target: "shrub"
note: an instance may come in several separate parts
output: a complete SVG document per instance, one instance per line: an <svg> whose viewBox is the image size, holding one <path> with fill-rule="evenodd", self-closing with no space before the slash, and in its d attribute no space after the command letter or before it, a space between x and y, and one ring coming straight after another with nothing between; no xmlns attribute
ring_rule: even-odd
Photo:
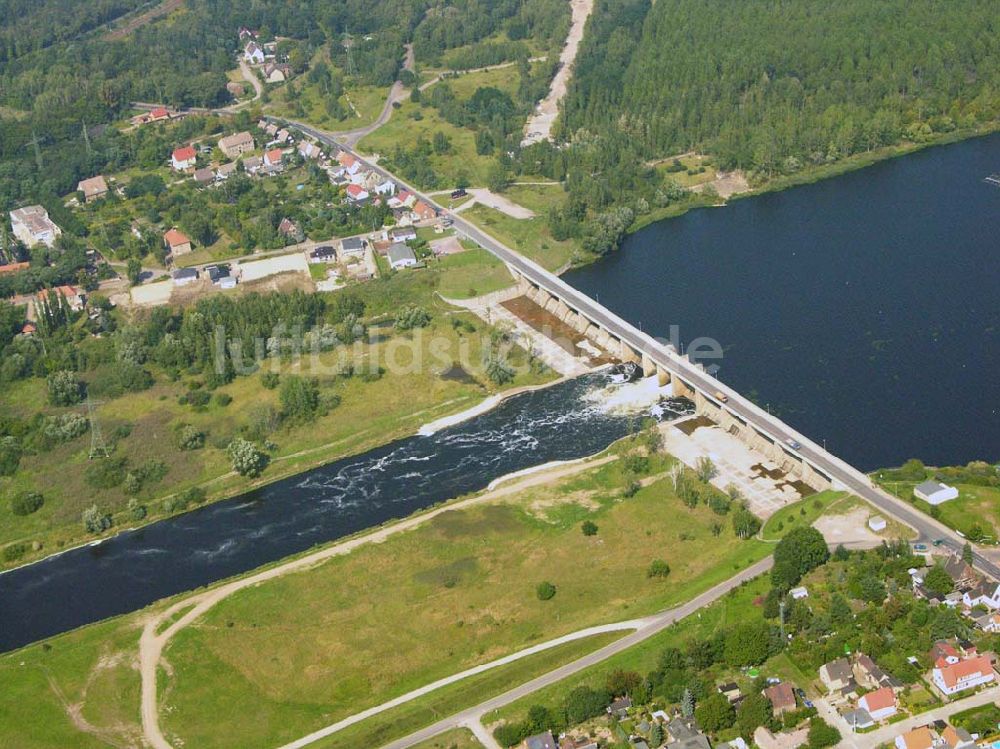
<svg viewBox="0 0 1000 749"><path fill-rule="evenodd" d="M647 570L647 578L665 578L669 576L671 570L668 563L664 560L660 559L656 559L651 562Z"/></svg>
<svg viewBox="0 0 1000 749"><path fill-rule="evenodd" d="M11 501L11 510L15 515L22 516L26 516L35 512L43 506L44 500L42 494L32 491L27 491L15 496Z"/></svg>
<svg viewBox="0 0 1000 749"><path fill-rule="evenodd" d="M94 534L98 534L110 528L113 524L112 516L108 513L101 511L96 504L84 510L82 514L82 522L86 531Z"/></svg>
<svg viewBox="0 0 1000 749"><path fill-rule="evenodd" d="M22 453L20 444L14 437L10 436L0 438L0 476L8 476L12 475L17 471Z"/></svg>
<svg viewBox="0 0 1000 749"><path fill-rule="evenodd" d="M543 601L550 600L556 593L556 588L551 582L544 581L537 586L536 590L536 594L539 600Z"/></svg>
<svg viewBox="0 0 1000 749"><path fill-rule="evenodd" d="M215 393L214 400L217 405L221 407L225 407L229 405L233 400L232 396L226 393L220 393Z"/></svg>
<svg viewBox="0 0 1000 749"><path fill-rule="evenodd" d="M133 498L129 500L128 507L131 518L136 521L142 521L147 515L147 507Z"/></svg>
<svg viewBox="0 0 1000 749"><path fill-rule="evenodd" d="M243 476L250 477L258 477L266 466L268 460L266 455L257 449L256 445L245 439L237 437L229 445L227 449L234 471Z"/></svg>
<svg viewBox="0 0 1000 749"><path fill-rule="evenodd" d="M67 413L62 415L46 417L41 426L41 432L48 439L57 442L68 442L84 434L89 428L89 420L81 414L75 413Z"/></svg>
<svg viewBox="0 0 1000 749"><path fill-rule="evenodd" d="M598 526L593 522L589 520L585 520L581 525L581 529L584 536L593 536L597 534L598 530Z"/></svg>
<svg viewBox="0 0 1000 749"><path fill-rule="evenodd" d="M202 448L205 443L205 433L199 429L191 425L186 425L181 428L178 438L178 445L181 450L194 450Z"/></svg>
<svg viewBox="0 0 1000 749"><path fill-rule="evenodd" d="M69 406L79 403L83 397L83 388L81 383L74 372L67 370L62 370L50 374L47 379L48 398L51 404L57 406Z"/></svg>
<svg viewBox="0 0 1000 749"><path fill-rule="evenodd" d="M268 372L261 375L261 382L264 388L271 390L275 388L279 385L280 378L278 374L273 372Z"/></svg>
<svg viewBox="0 0 1000 749"><path fill-rule="evenodd" d="M84 475L86 483L95 489L111 489L121 484L125 478L127 462L124 457L112 457L93 461L86 467Z"/></svg>
<svg viewBox="0 0 1000 749"><path fill-rule="evenodd" d="M3 561L8 562L12 562L16 561L24 556L28 549L27 543L15 543L7 546L3 549Z"/></svg>
<svg viewBox="0 0 1000 749"><path fill-rule="evenodd" d="M289 376L281 383L280 394L280 400L283 414L288 418L306 421L312 419L316 416L320 402L318 385L316 381L298 376Z"/></svg>
<svg viewBox="0 0 1000 749"><path fill-rule="evenodd" d="M413 305L405 305L397 311L394 324L396 329L402 331L407 331L416 328L426 327L431 322L431 317L429 313L421 307Z"/></svg>

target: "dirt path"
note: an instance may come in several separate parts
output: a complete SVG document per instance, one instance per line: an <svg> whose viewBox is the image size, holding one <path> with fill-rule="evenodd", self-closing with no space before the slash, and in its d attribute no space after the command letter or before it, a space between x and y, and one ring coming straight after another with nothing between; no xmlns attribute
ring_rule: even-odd
<svg viewBox="0 0 1000 749"><path fill-rule="evenodd" d="M335 557L345 555L362 546L383 541L392 536L415 528L446 512L492 501L602 465L617 458L607 455L596 459L583 459L544 469L505 483L480 495L442 506L428 512L331 546L316 552L180 600L145 622L139 644L139 662L141 678L141 715L143 732L148 744L156 749L174 749L162 733L159 721L159 706L157 696L157 673L165 647L174 636L218 603L236 592L277 578L292 572L304 570ZM161 632L160 627L182 612L180 616Z"/></svg>
<svg viewBox="0 0 1000 749"><path fill-rule="evenodd" d="M498 210L516 219L529 219L535 217L535 212L514 202L505 196L495 193L486 188L469 188L468 192L473 198L454 210L455 214L461 212L478 203Z"/></svg>
<svg viewBox="0 0 1000 749"><path fill-rule="evenodd" d="M128 21L124 26L107 32L103 38L107 40L119 40L127 36L139 28L179 8L184 0L163 0L165 1L145 11Z"/></svg>
<svg viewBox="0 0 1000 749"><path fill-rule="evenodd" d="M525 135L521 145L528 145L550 138L552 127L557 116L559 104L567 92L568 83L572 74L572 69L584 32L586 22L593 9L593 0L571 0L572 14L572 24L560 57L560 67L553 79L548 95L537 105L535 113L529 118L525 126Z"/></svg>

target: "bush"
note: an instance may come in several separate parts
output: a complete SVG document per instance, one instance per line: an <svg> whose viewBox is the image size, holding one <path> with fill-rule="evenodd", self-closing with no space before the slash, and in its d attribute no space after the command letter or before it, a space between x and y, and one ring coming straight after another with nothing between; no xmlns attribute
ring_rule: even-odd
<svg viewBox="0 0 1000 749"><path fill-rule="evenodd" d="M74 372L67 370L62 370L50 374L47 379L48 398L51 404L57 406L70 406L79 403L83 397L83 388L81 383Z"/></svg>
<svg viewBox="0 0 1000 749"><path fill-rule="evenodd" d="M110 528L113 524L112 516L108 513L101 511L96 504L82 511L82 522L86 531L94 534L98 534Z"/></svg>
<svg viewBox="0 0 1000 749"><path fill-rule="evenodd" d="M220 393L215 393L214 400L217 405L221 407L225 407L229 405L233 400L232 396L226 393Z"/></svg>
<svg viewBox="0 0 1000 749"><path fill-rule="evenodd" d="M22 516L30 515L40 509L44 503L44 499L41 493L32 491L28 491L15 496L11 501L11 510L15 515Z"/></svg>
<svg viewBox="0 0 1000 749"><path fill-rule="evenodd" d="M3 561L8 563L16 561L24 556L29 548L26 543L15 543L7 546L3 549Z"/></svg>
<svg viewBox="0 0 1000 749"><path fill-rule="evenodd" d="M178 445L181 450L192 450L201 449L205 443L205 433L199 429L191 425L186 425L181 428L178 438Z"/></svg>
<svg viewBox="0 0 1000 749"><path fill-rule="evenodd" d="M395 319L395 329L402 331L407 331L416 328L426 327L431 322L431 316L424 308L413 305L405 305L398 310Z"/></svg>
<svg viewBox="0 0 1000 749"><path fill-rule="evenodd" d="M598 530L598 526L593 522L589 520L585 520L581 525L581 529L584 536L593 536L597 534Z"/></svg>
<svg viewBox="0 0 1000 749"><path fill-rule="evenodd" d="M272 372L268 372L261 375L261 384L267 389L272 390L278 386L280 379L279 374Z"/></svg>
<svg viewBox="0 0 1000 749"><path fill-rule="evenodd" d="M251 477L256 477L260 475L266 466L268 461L266 454L262 453L253 443L245 439L237 437L229 444L227 451L231 461L233 470L242 476Z"/></svg>
<svg viewBox="0 0 1000 749"><path fill-rule="evenodd" d="M552 599L556 593L556 587L551 583L546 581L539 584L536 589L536 594L539 600L544 601Z"/></svg>
<svg viewBox="0 0 1000 749"><path fill-rule="evenodd" d="M823 719L817 716L810 719L807 746L811 749L824 749L835 745L840 742L842 737L839 730L825 722Z"/></svg>
<svg viewBox="0 0 1000 749"><path fill-rule="evenodd" d="M20 459L22 454L21 447L17 440L13 436L0 437L0 476L9 476L14 474L19 466Z"/></svg>
<svg viewBox="0 0 1000 749"><path fill-rule="evenodd" d="M84 474L86 483L95 489L111 489L121 484L125 478L127 462L124 457L113 457L92 461L86 468Z"/></svg>
<svg viewBox="0 0 1000 749"><path fill-rule="evenodd" d="M307 421L315 418L320 405L319 389L316 381L298 376L289 376L282 381L280 391L280 401L283 414L286 418Z"/></svg>
<svg viewBox="0 0 1000 749"><path fill-rule="evenodd" d="M89 420L81 414L75 413L68 413L57 416L47 416L41 425L41 432L47 439L57 442L67 442L85 434L89 427Z"/></svg>
<svg viewBox="0 0 1000 749"><path fill-rule="evenodd" d="M665 560L657 559L651 562L647 570L647 578L665 578L669 576L671 570L669 565Z"/></svg>

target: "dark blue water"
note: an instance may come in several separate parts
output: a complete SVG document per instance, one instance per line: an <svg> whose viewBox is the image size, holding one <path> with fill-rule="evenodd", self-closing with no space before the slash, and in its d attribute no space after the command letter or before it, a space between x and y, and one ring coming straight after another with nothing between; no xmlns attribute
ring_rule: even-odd
<svg viewBox="0 0 1000 749"><path fill-rule="evenodd" d="M636 414L609 411L595 395L606 387L606 376L598 373L512 397L489 412L431 436L409 438L273 484L262 489L84 547L0 575L0 652L113 615L133 611L164 597L208 584L446 500L484 488L491 480L544 462L582 457L598 452L630 431Z"/></svg>
<svg viewBox="0 0 1000 749"><path fill-rule="evenodd" d="M986 175L1000 171L1000 134L924 151L811 185L734 202L725 208L700 210L647 227L627 240L619 253L565 276L567 281L650 333L667 337L671 324L679 324L681 341L709 335L725 346L720 375L724 381L782 416L786 421L861 469L874 469L918 457L933 465L1000 458L1000 188L983 182Z"/></svg>

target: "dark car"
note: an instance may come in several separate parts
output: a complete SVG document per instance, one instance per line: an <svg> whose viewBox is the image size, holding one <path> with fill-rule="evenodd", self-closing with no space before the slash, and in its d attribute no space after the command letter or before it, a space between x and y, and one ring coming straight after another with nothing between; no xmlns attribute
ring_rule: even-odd
<svg viewBox="0 0 1000 749"><path fill-rule="evenodd" d="M456 199L467 196L467 191L463 188L459 188L455 190L450 195L451 199Z"/></svg>

